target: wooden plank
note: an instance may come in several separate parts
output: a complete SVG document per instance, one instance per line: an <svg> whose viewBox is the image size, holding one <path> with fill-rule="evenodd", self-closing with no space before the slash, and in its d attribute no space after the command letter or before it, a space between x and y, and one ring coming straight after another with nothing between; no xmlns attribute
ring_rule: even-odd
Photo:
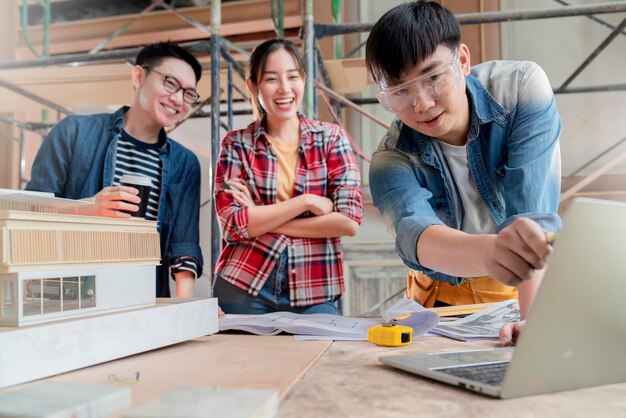
<svg viewBox="0 0 626 418"><path fill-rule="evenodd" d="M179 17L166 10L161 9L150 13L135 22L122 34L109 43L106 49L135 46L161 40L184 41L209 38L207 32L193 27ZM132 14L101 18L52 24L50 28L50 52L54 54L88 51L136 16ZM221 8L221 19L220 36L226 36L273 31L271 20L271 0L248 0L239 1L223 2ZM301 0L284 0L284 25L286 29L302 27ZM180 13L210 28L211 17L210 5L176 9ZM42 26L29 26L28 30L29 36L36 50L42 51L43 30ZM26 47L20 33L19 57L29 58L33 55Z"/></svg>
<svg viewBox="0 0 626 418"><path fill-rule="evenodd" d="M0 71L0 79L66 108L77 108L85 106L99 106L130 104L133 98L133 93L130 77L130 65L123 63L75 67L50 67ZM44 108L44 106L20 95L7 90L0 88L0 113L9 113ZM201 98L208 98L211 92L210 71L205 70L197 88ZM222 91L222 100L226 100L227 78L227 69L222 69L220 73L220 84ZM243 91L247 91L244 80L236 74L233 77L234 84ZM241 95L234 90L234 99L242 99Z"/></svg>
<svg viewBox="0 0 626 418"><path fill-rule="evenodd" d="M331 84L334 91L343 95L358 93L363 93L370 82L367 72L364 59L358 58L356 59L326 60L325 63Z"/></svg>

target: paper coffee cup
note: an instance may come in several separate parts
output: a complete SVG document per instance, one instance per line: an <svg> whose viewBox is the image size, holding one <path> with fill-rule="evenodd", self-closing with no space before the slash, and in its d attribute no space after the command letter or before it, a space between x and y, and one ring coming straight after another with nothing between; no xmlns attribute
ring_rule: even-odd
<svg viewBox="0 0 626 418"><path fill-rule="evenodd" d="M135 217L145 218L147 210L152 183L151 179L145 176L136 174L123 174L121 181L121 185L135 188L139 191L138 196L141 200L139 204L138 203L139 208L137 212L123 211Z"/></svg>

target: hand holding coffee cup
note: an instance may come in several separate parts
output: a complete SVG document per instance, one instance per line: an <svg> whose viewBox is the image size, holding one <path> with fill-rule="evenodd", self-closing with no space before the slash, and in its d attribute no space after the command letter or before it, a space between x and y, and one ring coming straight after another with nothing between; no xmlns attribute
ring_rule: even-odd
<svg viewBox="0 0 626 418"><path fill-rule="evenodd" d="M124 174L121 179L122 186L132 187L138 190L138 196L141 200L138 205L139 209L136 212L124 211L134 217L145 218L147 210L152 183L151 179L145 176L137 174Z"/></svg>
<svg viewBox="0 0 626 418"><path fill-rule="evenodd" d="M59 208L59 212L76 215L93 216L120 218L128 218L137 210L140 199L137 195L138 191L136 188L123 186L109 186L105 187L92 197L83 199L93 204L88 205L70 206L66 206Z"/></svg>

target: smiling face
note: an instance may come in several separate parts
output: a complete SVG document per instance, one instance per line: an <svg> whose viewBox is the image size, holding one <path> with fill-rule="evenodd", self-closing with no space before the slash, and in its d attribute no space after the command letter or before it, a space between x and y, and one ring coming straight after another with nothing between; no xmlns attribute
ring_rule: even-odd
<svg viewBox="0 0 626 418"><path fill-rule="evenodd" d="M304 79L294 57L284 48L280 48L269 55L259 78L255 83L251 79L247 80L248 87L253 94L258 97L259 102L267 114L269 121L288 121L297 118L297 112L302 103L304 91Z"/></svg>
<svg viewBox="0 0 626 418"><path fill-rule="evenodd" d="M404 124L423 134L454 145L465 145L467 134L469 130L469 107L468 100L465 90L465 77L470 73L470 63L469 50L465 44L459 44L458 49L458 62L453 64L459 66L462 78L448 93L441 97L434 98L427 94L420 95L414 99L414 105L396 114ZM447 47L440 45L434 53L414 67L404 76L398 85L422 75L436 73L438 68L446 68L450 63L454 53Z"/></svg>
<svg viewBox="0 0 626 418"><path fill-rule="evenodd" d="M183 100L183 89L196 89L196 79L192 67L184 61L176 58L165 58L158 65L154 66L154 72L139 66L133 67L132 77L135 90L135 97L132 107L141 110L146 123L160 127L172 126L183 118L192 106ZM182 89L175 93L169 93L164 86L165 75L176 80Z"/></svg>

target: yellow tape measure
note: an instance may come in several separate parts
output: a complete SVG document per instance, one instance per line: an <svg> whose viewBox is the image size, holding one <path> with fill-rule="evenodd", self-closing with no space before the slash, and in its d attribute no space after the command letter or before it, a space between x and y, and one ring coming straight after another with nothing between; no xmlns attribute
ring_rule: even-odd
<svg viewBox="0 0 626 418"><path fill-rule="evenodd" d="M410 327L392 323L390 324L382 324L373 326L368 329L368 341L380 346L404 346L413 342L413 329Z"/></svg>

